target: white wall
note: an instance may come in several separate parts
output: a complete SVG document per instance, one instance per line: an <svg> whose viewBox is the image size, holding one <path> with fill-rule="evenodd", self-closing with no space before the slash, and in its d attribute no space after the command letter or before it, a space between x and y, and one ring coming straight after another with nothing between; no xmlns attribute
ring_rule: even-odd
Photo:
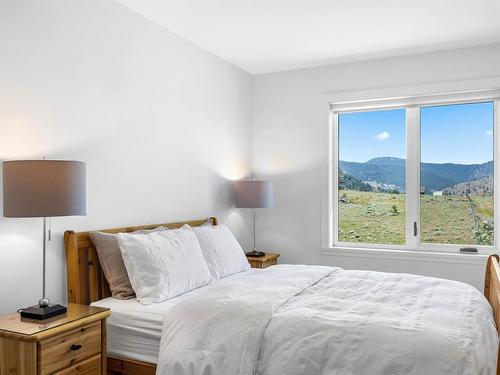
<svg viewBox="0 0 500 375"><path fill-rule="evenodd" d="M253 133L254 141L253 160L256 177L273 180L275 192L275 208L260 212L258 226L258 241L261 249L281 252L281 262L337 265L345 268L368 269L395 272L408 272L460 280L482 289L484 266L482 262L472 264L451 262L436 262L432 258L407 256L402 260L390 255L383 258L339 255L327 256L320 254L321 184L321 165L326 143L324 127L328 125L328 110L324 93L375 89L411 85L417 85L500 76L500 44L484 47L450 51L339 65L256 76L254 80Z"/></svg>
<svg viewBox="0 0 500 375"><path fill-rule="evenodd" d="M53 239L48 248L48 294L55 302L66 299L63 232L68 229L83 230L200 218L216 215L229 224L243 244L250 244L250 234L239 212L233 210L229 179L242 178L251 171L251 76L172 34L113 1L90 0L80 1L50 0L38 1L2 0L0 11L0 160L43 157L87 161L87 216L52 219ZM0 315L39 301L41 289L41 219L0 219Z"/></svg>
<svg viewBox="0 0 500 375"><path fill-rule="evenodd" d="M320 255L320 183L323 131L328 116L319 98L324 91L345 91L500 76L500 45L264 75L252 77L112 1L91 0L79 1L49 0L40 1L2 0L0 11L0 160L43 157L87 161L88 216L52 219L53 238L48 251L48 294L54 301L65 301L65 262L62 236L65 229L82 230L197 218L216 215L228 223L244 246L251 244L247 215L233 209L228 179L242 178L250 173L252 160L258 176L271 179L275 185L275 208L259 212L258 243L260 248L282 252L281 262L338 265L342 267L411 272L464 280L480 288L482 281L482 266L453 263L435 263L431 260L409 258L405 260ZM0 219L0 315L38 301L41 285L41 221L37 219Z"/></svg>

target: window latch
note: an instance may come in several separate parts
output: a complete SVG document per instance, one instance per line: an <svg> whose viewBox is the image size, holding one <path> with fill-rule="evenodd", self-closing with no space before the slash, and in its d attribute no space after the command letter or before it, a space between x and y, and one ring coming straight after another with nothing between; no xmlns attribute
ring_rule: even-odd
<svg viewBox="0 0 500 375"><path fill-rule="evenodd" d="M415 238L417 235L417 223L418 222L414 221L413 225L414 223L413 228L415 230L413 230Z"/></svg>
<svg viewBox="0 0 500 375"><path fill-rule="evenodd" d="M476 253L478 252L477 248L473 247L463 247L461 248L460 249L460 253Z"/></svg>

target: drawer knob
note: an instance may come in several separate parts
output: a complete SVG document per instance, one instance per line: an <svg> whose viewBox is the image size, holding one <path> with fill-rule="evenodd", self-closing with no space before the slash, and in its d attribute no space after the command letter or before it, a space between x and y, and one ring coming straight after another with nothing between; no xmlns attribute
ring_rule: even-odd
<svg viewBox="0 0 500 375"><path fill-rule="evenodd" d="M74 351L81 349L82 345L78 344L72 344L70 348L73 352Z"/></svg>

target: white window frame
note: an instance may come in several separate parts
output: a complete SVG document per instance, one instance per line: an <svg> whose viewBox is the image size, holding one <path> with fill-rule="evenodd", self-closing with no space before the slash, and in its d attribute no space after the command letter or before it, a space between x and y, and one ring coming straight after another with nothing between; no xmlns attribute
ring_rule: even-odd
<svg viewBox="0 0 500 375"><path fill-rule="evenodd" d="M500 89L466 91L443 94L412 96L356 101L341 101L335 102L329 101L330 111L328 132L327 179L327 200L328 204L326 218L328 227L326 233L326 244L323 248L347 250L351 249L407 251L416 251L430 253L459 253L459 248L466 245L420 243L420 107L471 103L494 102L493 146L494 150L494 246L487 246L471 245L478 249L478 254L488 255L498 249L500 242L500 95ZM338 140L338 128L339 114L343 113L382 110L389 109L406 109L406 115L406 245L401 245L342 242L338 241ZM413 223L417 222L418 236L413 235Z"/></svg>

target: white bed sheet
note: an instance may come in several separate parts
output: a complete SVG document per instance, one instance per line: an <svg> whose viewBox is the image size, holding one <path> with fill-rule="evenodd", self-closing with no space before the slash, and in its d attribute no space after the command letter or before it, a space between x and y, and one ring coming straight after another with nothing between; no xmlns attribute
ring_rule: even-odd
<svg viewBox="0 0 500 375"><path fill-rule="evenodd" d="M136 299L122 300L111 297L92 303L92 306L106 307L111 309L112 313L107 320L107 343L108 355L117 357L131 359L151 363L157 363L162 326L163 316L174 303L168 300L162 303L147 305L140 304Z"/></svg>
<svg viewBox="0 0 500 375"><path fill-rule="evenodd" d="M163 318L172 306L188 297L202 293L209 286L196 289L182 295L163 302L149 305L143 305L135 299L122 300L111 297L91 303L94 306L110 308L112 313L107 320L107 345L108 355L123 358L157 364L159 351L162 330ZM243 274L254 272L263 272L259 269L250 269L248 271L226 277L212 283L211 285L230 283Z"/></svg>

